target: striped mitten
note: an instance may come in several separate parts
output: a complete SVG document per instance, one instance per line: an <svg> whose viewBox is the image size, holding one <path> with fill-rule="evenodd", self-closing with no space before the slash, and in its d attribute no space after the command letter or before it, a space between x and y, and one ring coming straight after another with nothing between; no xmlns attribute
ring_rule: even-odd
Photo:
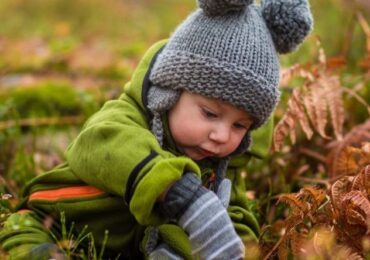
<svg viewBox="0 0 370 260"><path fill-rule="evenodd" d="M167 245L163 243L161 243L154 251L150 253L149 258L151 260L183 260L183 258L181 257L175 252Z"/></svg>
<svg viewBox="0 0 370 260"><path fill-rule="evenodd" d="M230 218L224 206L214 192L210 191L203 187L199 178L194 173L187 173L170 188L163 203L161 205L162 212L172 219L176 220L181 227L188 233L190 242L192 247L192 255L198 256L202 259L244 259L244 246L240 238L236 233Z"/></svg>

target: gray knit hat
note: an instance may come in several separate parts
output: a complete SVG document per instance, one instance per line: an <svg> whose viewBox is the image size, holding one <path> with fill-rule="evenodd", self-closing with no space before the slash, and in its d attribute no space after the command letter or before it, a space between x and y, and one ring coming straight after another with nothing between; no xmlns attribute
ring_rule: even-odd
<svg viewBox="0 0 370 260"><path fill-rule="evenodd" d="M150 74L150 80L154 86L149 92L150 111L169 110L162 103L150 98L160 92L167 89L176 90L184 90L225 101L245 110L254 120L253 129L261 126L267 119L277 104L279 97L278 85L279 81L279 68L278 53L287 53L293 51L303 40L312 28L312 18L307 0L264 0L260 5L254 4L252 0L198 0L198 9L194 12L176 29L163 50L159 55ZM167 97L172 93L174 99L179 97L172 91Z"/></svg>

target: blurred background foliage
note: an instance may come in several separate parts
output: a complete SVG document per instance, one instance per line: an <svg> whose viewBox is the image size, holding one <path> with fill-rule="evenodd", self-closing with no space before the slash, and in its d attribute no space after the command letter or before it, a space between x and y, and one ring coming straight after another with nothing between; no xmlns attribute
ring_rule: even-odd
<svg viewBox="0 0 370 260"><path fill-rule="evenodd" d="M1 0L0 7L1 24L0 29L0 192L13 194L13 199L7 200L7 204L11 209L27 181L35 175L52 168L63 160L63 152L71 140L75 137L86 118L99 108L108 99L118 97L124 84L128 81L141 56L149 46L160 39L167 38L174 29L195 7L195 0L174 1L170 0L76 0L72 1L54 0ZM294 64L311 64L316 62L319 56L317 43L318 39L328 57L344 59L345 65L338 69L343 83L349 88L355 88L360 81L363 86L356 93L369 103L370 97L369 77L363 72L370 67L362 62L367 50L366 35L357 20L356 12L360 11L369 22L370 6L367 0L310 0L315 23L313 33L297 52L281 57L282 67L288 67ZM248 186L252 190L272 196L282 192L291 192L295 186L284 167L279 167L278 182L271 181L272 171L254 177ZM348 97L345 106L351 113L347 114L345 127L347 131L366 120L369 116L366 107ZM283 88L282 100L275 115L277 120L284 114L287 100L294 84ZM261 214L261 221L272 221L275 217L265 215Z"/></svg>

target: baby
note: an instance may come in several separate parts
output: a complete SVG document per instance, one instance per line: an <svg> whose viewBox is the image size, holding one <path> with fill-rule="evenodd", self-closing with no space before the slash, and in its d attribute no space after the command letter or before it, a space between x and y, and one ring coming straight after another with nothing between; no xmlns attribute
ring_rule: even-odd
<svg viewBox="0 0 370 260"><path fill-rule="evenodd" d="M105 245L104 258L141 259L145 258L158 259L243 259L245 254L244 241L257 238L259 229L257 221L249 209L245 191L245 180L240 176L251 154L247 152L251 142L251 132L258 128L266 130L272 126L265 123L273 111L279 99L279 70L278 53L290 53L301 43L312 28L312 18L307 0L265 0L259 5L250 0L198 0L198 8L175 31L169 39L155 44L147 51L119 99L109 101L86 122L81 132L68 148L65 163L52 170L33 179L25 189L24 198L17 211L9 217L0 233L0 241L3 249L8 252L11 259L46 259L66 256L66 252L55 244L54 237L61 239L61 213L65 215L67 230L73 225L76 236L87 226L86 231L93 235L94 243L99 251ZM53 226L47 228L42 224L50 217L54 218ZM104 240L104 232L108 230L108 241ZM80 248L87 250L88 245L81 243Z"/></svg>

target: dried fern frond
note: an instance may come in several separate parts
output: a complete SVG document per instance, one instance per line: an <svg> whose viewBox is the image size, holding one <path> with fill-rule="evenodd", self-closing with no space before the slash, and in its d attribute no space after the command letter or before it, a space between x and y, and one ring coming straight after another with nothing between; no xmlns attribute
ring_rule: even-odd
<svg viewBox="0 0 370 260"><path fill-rule="evenodd" d="M350 191L352 183L352 177L342 177L342 178L336 181L332 186L330 191L331 201L334 207L334 210L339 210L343 195Z"/></svg>
<svg viewBox="0 0 370 260"><path fill-rule="evenodd" d="M322 48L319 48L319 62L316 66L310 67L310 71L297 64L286 70L283 76L282 83L286 84L295 76L299 76L305 78L305 84L293 90L292 95L288 101L288 106L286 112L276 126L273 135L273 150L276 151L280 150L285 137L289 135L292 143L294 144L296 140L296 133L298 121L302 129L308 139L312 137L313 133L313 129L322 137L326 139L330 138L325 132L330 117L330 124L334 131L334 135L336 139L341 140L342 136L342 131L344 119L344 112L342 94L342 87L338 76L332 74L331 71L336 67L328 61Z"/></svg>
<svg viewBox="0 0 370 260"><path fill-rule="evenodd" d="M277 254L279 259L288 259L289 240L289 237L285 236L280 243L278 249Z"/></svg>
<svg viewBox="0 0 370 260"><path fill-rule="evenodd" d="M355 127L348 133L344 137L341 141L337 141L331 144L331 149L327 158L327 163L329 175L332 178L336 176L340 176L341 172L340 170L342 157L342 153L345 152L346 147L353 146L360 146L362 143L370 141L370 119L362 124ZM361 160L361 164L363 163ZM361 165L364 166L366 165Z"/></svg>
<svg viewBox="0 0 370 260"><path fill-rule="evenodd" d="M282 194L280 195L277 203L283 202L288 204L292 209L292 210L297 209L298 209L303 212L307 211L307 204L298 198L296 194L294 193L290 193L292 194Z"/></svg>
<svg viewBox="0 0 370 260"><path fill-rule="evenodd" d="M364 142L361 147L361 156L359 160L359 164L363 167L369 164L370 164L370 142Z"/></svg>
<svg viewBox="0 0 370 260"><path fill-rule="evenodd" d="M310 186L304 187L297 193L283 194L279 196L278 202L282 202L286 203L291 207L286 218L277 222L275 233L280 235L279 241L264 255L266 260L270 257L277 256L284 259L293 255L294 259L306 259L310 258L317 259L363 259L363 255L366 250L363 242L365 238L370 238L370 162L370 143L364 143L361 148L349 147L345 148L347 160L351 166L346 168L352 168L353 176L344 176L333 183L329 189L330 199L327 198L325 190ZM323 227L323 233L320 231Z"/></svg>
<svg viewBox="0 0 370 260"><path fill-rule="evenodd" d="M370 165L368 165L362 169L361 173L357 175L353 181L351 190L356 190L363 191L366 195L367 193L368 198L370 198Z"/></svg>
<svg viewBox="0 0 370 260"><path fill-rule="evenodd" d="M303 233L292 230L292 234L290 240L290 244L292 252L292 253L294 256L298 256L302 254L304 251L304 246L307 241L307 234L303 234Z"/></svg>
<svg viewBox="0 0 370 260"><path fill-rule="evenodd" d="M321 83L325 89L327 94L325 97L326 99L330 114L331 122L334 132L334 134L337 140L341 140L342 138L344 118L344 105L342 95L342 91L343 87L342 87L338 76L331 76L322 80Z"/></svg>
<svg viewBox="0 0 370 260"><path fill-rule="evenodd" d="M320 82L322 80L318 80L311 84L306 86L307 91L306 92L303 99L304 105L307 111L308 116L314 128L322 137L328 139L329 137L325 134L325 129L327 122L328 113L326 101L326 96L327 94L325 88L323 88Z"/></svg>
<svg viewBox="0 0 370 260"><path fill-rule="evenodd" d="M352 176L356 174L360 171L362 167L359 162L359 161L362 156L362 150L351 146L347 146L342 152L339 157L337 161L336 174L334 175L338 176L342 176L347 175Z"/></svg>
<svg viewBox="0 0 370 260"><path fill-rule="evenodd" d="M310 201L312 202L311 211L315 211L323 202L326 198L326 194L324 190L313 187L308 186L306 187L305 187L300 190L300 194L308 195L311 199Z"/></svg>
<svg viewBox="0 0 370 260"><path fill-rule="evenodd" d="M305 112L305 108L302 102L302 99L301 94L296 88L293 92L291 100L288 102L292 101L291 108L292 106L292 113L297 115L298 122L299 122L302 129L306 135L306 136L310 140L313 134L313 131L309 123L308 117L307 117Z"/></svg>
<svg viewBox="0 0 370 260"><path fill-rule="evenodd" d="M279 150L284 140L285 136L289 135L292 143L294 144L296 140L296 136L295 129L298 122L299 122L308 139L312 138L313 132L308 121L302 101L301 93L299 89L294 89L291 97L288 102L288 106L287 111L282 118L275 128L274 132L273 141L273 150Z"/></svg>
<svg viewBox="0 0 370 260"><path fill-rule="evenodd" d="M363 169L362 173L363 177L363 183L366 193L369 199L370 197L370 165L368 165Z"/></svg>
<svg viewBox="0 0 370 260"><path fill-rule="evenodd" d="M279 86L284 87L282 86L287 86L296 75L298 75L299 71L302 70L302 65L300 64L295 64L290 67L281 69L280 75L280 79Z"/></svg>
<svg viewBox="0 0 370 260"><path fill-rule="evenodd" d="M370 229L370 202L367 198L362 192L358 191L351 191L344 195L340 204L340 211L341 215L340 217L343 227L344 231L353 239L360 238L364 235L369 233Z"/></svg>
<svg viewBox="0 0 370 260"><path fill-rule="evenodd" d="M362 14L363 13L358 12L357 15L358 20L366 36L367 40L366 45L367 49L367 53L370 54L370 27L366 20Z"/></svg>
<svg viewBox="0 0 370 260"><path fill-rule="evenodd" d="M294 143L295 141L295 132L296 122L290 112L288 107L288 110L285 114L282 119L276 126L274 130L273 141L273 150L278 151L276 150L281 150L280 149L285 137L288 135L290 136L292 142Z"/></svg>

